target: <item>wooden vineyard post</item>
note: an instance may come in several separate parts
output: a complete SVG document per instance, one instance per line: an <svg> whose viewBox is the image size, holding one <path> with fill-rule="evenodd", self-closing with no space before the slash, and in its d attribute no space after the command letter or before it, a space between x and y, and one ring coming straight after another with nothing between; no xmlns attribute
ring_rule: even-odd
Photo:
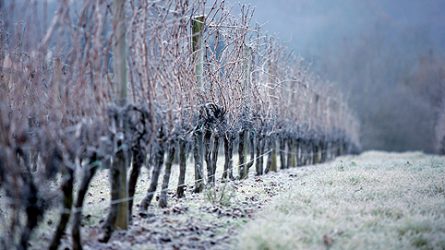
<svg viewBox="0 0 445 250"><path fill-rule="evenodd" d="M204 52L203 35L205 16L197 16L192 19L192 51L194 56L195 70L195 74L198 87L200 91L204 92L203 68L204 64Z"/></svg>
<svg viewBox="0 0 445 250"><path fill-rule="evenodd" d="M270 170L276 172L277 172L278 168L277 163L277 157L276 142L276 138L274 134L273 138L271 138L271 157L271 165Z"/></svg>
<svg viewBox="0 0 445 250"><path fill-rule="evenodd" d="M115 77L117 103L122 107L126 105L127 101L127 66L126 62L127 54L126 43L125 10L125 0L114 0L113 5L114 5L113 26L115 29L115 40L113 44L113 66ZM128 149L123 145L118 145L120 148L116 154L113 163L112 169L117 172L113 175L112 175L117 186L111 189L117 189L111 192L116 192L114 198L117 200L112 200L112 206L117 204L117 214L113 226L120 229L127 229L129 222L129 214L127 177L128 155ZM125 122L122 127L125 131ZM119 117L124 120L124 115Z"/></svg>
<svg viewBox="0 0 445 250"><path fill-rule="evenodd" d="M296 157L296 161L297 163L296 162L297 167L304 165L302 163L302 143L300 138L299 137L296 141L296 153L295 151Z"/></svg>
<svg viewBox="0 0 445 250"><path fill-rule="evenodd" d="M267 169L274 171L277 171L277 159L276 140L277 134L275 133L270 134L272 135L266 136L270 138L268 138L268 149L269 153L268 154L268 158L271 160L268 160L268 165ZM276 83L277 79L277 74L278 68L276 61L271 58L275 58L272 47L269 52L268 68L269 74L269 83L274 84ZM270 90L270 95L274 97L276 96L277 92L275 88L277 87L273 86ZM277 107L277 102L275 98L271 98L271 103L273 107ZM273 44L271 39L270 43ZM277 110L274 111L277 112Z"/></svg>
<svg viewBox="0 0 445 250"><path fill-rule="evenodd" d="M113 162L114 167L118 172L118 184L119 182L117 200L114 201L118 206L116 219L114 223L114 227L121 229L128 229L129 217L128 210L129 212L128 199L127 176L128 154L126 149L121 149L116 156Z"/></svg>
<svg viewBox="0 0 445 250"><path fill-rule="evenodd" d="M291 137L289 137L287 141L288 150L287 153L287 168L295 167L296 165L295 145L294 141L295 140Z"/></svg>
<svg viewBox="0 0 445 250"><path fill-rule="evenodd" d="M125 9L125 0L114 0L114 5L113 26L115 29L115 40L113 43L113 68L115 76L115 80L116 84L115 89L117 96L117 100L120 105L123 106L127 103L127 82L128 80L126 59L127 55L126 40Z"/></svg>
<svg viewBox="0 0 445 250"><path fill-rule="evenodd" d="M286 159L286 140L284 135L282 133L280 137L279 136L279 141L280 165L280 169L285 169L287 168Z"/></svg>
<svg viewBox="0 0 445 250"><path fill-rule="evenodd" d="M275 136L273 135L269 137L267 142L268 144L268 150L272 151L268 154L268 160L267 158L265 173L267 173L271 171L276 172L277 172L277 162L276 145Z"/></svg>
<svg viewBox="0 0 445 250"><path fill-rule="evenodd" d="M248 115L250 106L250 93L251 81L252 53L252 48L244 44L243 51L244 55L243 68L243 80L242 89L244 106L244 110L242 115L242 119L248 119ZM239 133L239 144L238 148L239 160L239 175L240 179L247 178L248 174L248 168L246 156L247 154L248 145L247 145L249 134L245 125L243 121L241 130Z"/></svg>
<svg viewBox="0 0 445 250"><path fill-rule="evenodd" d="M318 138L314 138L312 144L312 164L315 164L313 165L320 163L318 162L319 148L319 143L317 139ZM320 106L320 96L319 94L315 94L315 115L316 121L317 121L321 120L319 119L321 115ZM314 128L317 128L317 124L314 124Z"/></svg>
<svg viewBox="0 0 445 250"><path fill-rule="evenodd" d="M203 31L205 26L204 24L205 20L205 16L197 16L192 18L191 24L192 26L192 50L195 67L195 72L196 82L202 98L204 98L204 83L203 78L204 56ZM195 172L195 185L194 192L198 193L202 191L204 187L203 160L203 129L204 129L202 124L198 124L198 125L194 132L194 150ZM201 104L204 105L204 99L201 99Z"/></svg>

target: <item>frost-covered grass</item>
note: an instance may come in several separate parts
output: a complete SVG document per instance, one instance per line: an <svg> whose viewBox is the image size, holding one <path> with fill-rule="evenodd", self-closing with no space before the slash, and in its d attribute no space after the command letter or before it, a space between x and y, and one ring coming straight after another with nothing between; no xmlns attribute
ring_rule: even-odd
<svg viewBox="0 0 445 250"><path fill-rule="evenodd" d="M248 223L242 230L238 238L236 248L245 249L413 249L445 249L445 158L417 153L405 153L401 154L376 152L368 152L356 157L342 157L331 163L320 165L317 170L297 179L291 189L275 197L265 210L260 213L256 219Z"/></svg>
<svg viewBox="0 0 445 250"><path fill-rule="evenodd" d="M342 157L330 163L285 170L255 178L252 168L250 179L226 183L219 183L223 167L223 158L218 159L217 190L195 194L191 193L194 180L192 161L188 165L186 181L188 186L185 199L174 198L179 171L177 165L173 165L168 208L160 209L155 198L148 212L149 218L140 218L135 206L133 225L125 232L116 233L108 244L99 244L97 240L100 230L101 221L106 217L110 200L109 193L108 170L100 170L93 181L85 200L82 234L86 249L130 249L183 248L241 249L360 249L408 249L412 248L445 249L445 157L430 156L419 153L394 154L377 152L368 152L356 157ZM30 249L46 249L59 219L60 206L47 211L45 218L33 235ZM135 205L139 204L146 192L150 178L145 168L140 179L135 197ZM63 240L61 249L70 246L70 225ZM4 203L0 203L0 209L8 211ZM58 188L57 180L53 184L55 192ZM8 218L2 218L1 222L7 222Z"/></svg>

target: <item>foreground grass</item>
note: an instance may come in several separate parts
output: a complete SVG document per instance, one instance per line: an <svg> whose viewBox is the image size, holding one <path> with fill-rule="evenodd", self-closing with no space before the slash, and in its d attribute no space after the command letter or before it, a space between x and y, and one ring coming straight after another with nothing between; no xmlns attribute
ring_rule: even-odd
<svg viewBox="0 0 445 250"><path fill-rule="evenodd" d="M243 228L239 235L236 248L245 249L445 249L445 158L414 153L397 154L369 152L356 157L342 157L331 163L319 166L318 170L297 178L290 189L274 198L270 204L252 221Z"/></svg>

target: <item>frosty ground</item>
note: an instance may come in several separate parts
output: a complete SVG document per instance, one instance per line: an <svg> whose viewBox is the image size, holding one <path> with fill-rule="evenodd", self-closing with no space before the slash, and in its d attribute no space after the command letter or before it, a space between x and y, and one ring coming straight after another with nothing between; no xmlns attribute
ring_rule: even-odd
<svg viewBox="0 0 445 250"><path fill-rule="evenodd" d="M337 249L445 249L445 158L417 153L396 154L377 152L368 152L356 157L342 157L331 163L315 167L315 171L302 173L297 170L290 170L299 176L293 180L291 189L279 195L252 221L242 228L236 243L241 249L322 249L326 248Z"/></svg>
<svg viewBox="0 0 445 250"><path fill-rule="evenodd" d="M415 248L432 249L445 249L445 157L426 155L418 152L406 153L366 152L358 156L345 156L328 163L312 166L299 167L268 174L260 177L250 176L248 180L216 184L216 191L207 191L202 194L191 194L193 182L192 165L188 165L187 183L189 188L185 198L179 200L174 197L176 182L170 182L169 207L161 210L155 201L147 213L139 214L136 206L131 227L127 230L115 233L108 244L98 243L101 221L106 217L109 200L107 171L101 171L95 178L87 195L82 233L86 249L181 249L186 248L209 249L405 249ZM56 210L45 216L45 223L39 228L30 244L32 249L40 249L48 244L52 233L49 229L57 221ZM148 172L143 172L135 199L135 205L143 198L148 186ZM177 180L178 169L175 165L171 180ZM69 247L69 234L64 239L62 247Z"/></svg>

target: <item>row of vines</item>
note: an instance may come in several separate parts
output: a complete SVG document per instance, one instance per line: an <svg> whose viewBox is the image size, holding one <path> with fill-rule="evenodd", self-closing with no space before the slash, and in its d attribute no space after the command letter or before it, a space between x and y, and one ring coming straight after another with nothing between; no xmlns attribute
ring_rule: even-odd
<svg viewBox="0 0 445 250"><path fill-rule="evenodd" d="M249 174L262 175L271 171L327 161L339 155L357 152L359 148L358 133L359 125L339 91L309 71L304 62L263 32L260 26L251 24L253 10L245 6L240 6L240 14L235 16L223 0L213 2L180 0L150 1L99 0L59 1L54 15L48 11L50 4L45 1L0 1L0 174L1 202L8 205L2 213L1 249L26 249L34 231L39 226L46 211L55 207L63 207L48 249L56 249L70 224L73 249L82 249L81 224L84 199L96 171L110 171L111 201L99 241L107 242L115 229L126 229L131 221L134 206L133 199L141 170L145 166L151 173L149 188L139 208L142 212L152 205L156 191L160 189L159 207L167 206L171 170L176 160L180 172L175 196L182 198L187 192L185 178L194 178L193 193L213 188L218 177L226 181L248 178ZM217 161L222 157L225 163L222 176L216 176ZM186 168L194 168L194 176L186 176ZM186 161L190 154L194 161ZM60 181L52 181L60 175Z"/></svg>

